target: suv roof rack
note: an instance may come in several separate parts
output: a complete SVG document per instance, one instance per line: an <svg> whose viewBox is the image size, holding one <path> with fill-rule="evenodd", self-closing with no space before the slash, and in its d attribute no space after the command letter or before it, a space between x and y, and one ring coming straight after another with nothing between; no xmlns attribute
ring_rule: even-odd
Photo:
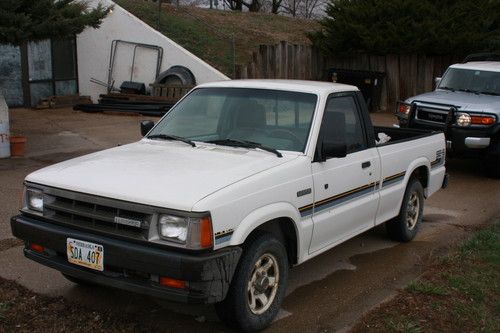
<svg viewBox="0 0 500 333"><path fill-rule="evenodd" d="M463 61L463 63L465 63L475 61L499 61L500 63L500 51L494 51L496 52L469 54Z"/></svg>

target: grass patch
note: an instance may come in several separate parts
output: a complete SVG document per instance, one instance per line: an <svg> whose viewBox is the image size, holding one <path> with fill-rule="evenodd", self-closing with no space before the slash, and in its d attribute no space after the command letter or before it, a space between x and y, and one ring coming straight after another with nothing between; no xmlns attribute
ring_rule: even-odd
<svg viewBox="0 0 500 333"><path fill-rule="evenodd" d="M414 293L418 293L430 295L435 295L442 296L447 294L445 290L442 287L425 282L412 282L407 288L408 291Z"/></svg>
<svg viewBox="0 0 500 333"><path fill-rule="evenodd" d="M353 328L354 332L480 332L500 332L500 221L496 221L492 226L478 232L472 237L458 246L450 254L435 261L418 281L413 282L392 300L382 305L365 316L358 325Z"/></svg>
<svg viewBox="0 0 500 333"><path fill-rule="evenodd" d="M227 75L231 76L233 72L233 58L232 37L234 33L235 41L236 64L245 64L250 60L253 51L257 51L260 44L275 44L281 41L302 44L311 44L305 33L319 29L319 24L315 21L262 13L236 12L204 9L195 7L179 7L164 5L160 17L160 32ZM158 3L133 0L116 0L115 2L136 16L155 29L158 27Z"/></svg>
<svg viewBox="0 0 500 333"><path fill-rule="evenodd" d="M406 319L398 320L395 322L391 319L386 321L387 327L394 331L398 332L409 333L420 333L421 331L420 327L416 324L413 322Z"/></svg>
<svg viewBox="0 0 500 333"><path fill-rule="evenodd" d="M10 306L8 303L1 302L0 305L0 322L6 321L5 320L7 316L7 311L9 310Z"/></svg>

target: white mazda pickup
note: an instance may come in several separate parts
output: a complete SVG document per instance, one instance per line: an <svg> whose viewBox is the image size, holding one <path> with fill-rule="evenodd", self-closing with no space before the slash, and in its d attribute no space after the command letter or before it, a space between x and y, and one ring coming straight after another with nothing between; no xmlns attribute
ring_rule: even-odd
<svg viewBox="0 0 500 333"><path fill-rule="evenodd" d="M180 101L158 122L145 121L140 124L144 138L137 142L86 155L41 169L25 177L24 203L19 215L11 218L13 235L25 241L24 256L60 271L70 280L79 283L94 283L182 302L214 303L218 314L225 323L246 331L259 330L269 325L278 312L284 297L289 268L302 263L361 233L382 223L386 223L389 236L404 243L414 238L421 224L425 199L446 185L445 156L445 139L443 133L422 130L373 127L361 94L356 87L324 82L265 80L244 80L204 84L195 88Z"/></svg>

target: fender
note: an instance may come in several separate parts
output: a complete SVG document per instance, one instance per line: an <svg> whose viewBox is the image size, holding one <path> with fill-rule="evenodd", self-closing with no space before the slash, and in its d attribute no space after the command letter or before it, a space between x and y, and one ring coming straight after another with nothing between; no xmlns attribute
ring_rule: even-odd
<svg viewBox="0 0 500 333"><path fill-rule="evenodd" d="M277 202L259 208L254 210L239 223L231 238L230 245L239 245L244 243L249 234L261 225L272 220L285 217L291 219L293 222L297 238L297 253L299 257L302 252L301 244L302 230L298 225L298 223L301 219L299 212L293 205L287 202Z"/></svg>
<svg viewBox="0 0 500 333"><path fill-rule="evenodd" d="M410 179L410 177L414 171L418 168L422 166L425 166L427 177L430 177L430 173L431 165L430 160L426 157L420 157L415 160L409 165L408 170L405 175L404 183L406 188ZM424 197L427 197L427 188L424 188Z"/></svg>
<svg viewBox="0 0 500 333"><path fill-rule="evenodd" d="M414 171L418 168L422 166L426 167L427 176L430 177L429 173L430 171L430 162L428 158L426 157L419 157L411 163L410 164L405 175L405 177L403 181L404 187L403 187L405 191L407 187L410 179L410 177ZM402 195L400 199L398 202L398 207L400 207L402 203L404 195L403 197ZM424 197L427 198L427 188L424 188Z"/></svg>

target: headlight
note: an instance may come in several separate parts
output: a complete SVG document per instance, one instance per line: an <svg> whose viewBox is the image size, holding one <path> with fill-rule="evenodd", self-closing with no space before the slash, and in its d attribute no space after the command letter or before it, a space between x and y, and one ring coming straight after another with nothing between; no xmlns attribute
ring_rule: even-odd
<svg viewBox="0 0 500 333"><path fill-rule="evenodd" d="M456 119L456 124L459 126L465 127L470 125L471 123L471 117L469 114L465 113L459 113Z"/></svg>
<svg viewBox="0 0 500 333"><path fill-rule="evenodd" d="M184 245L186 248L195 249L202 249L211 247L213 244L213 237L211 220L209 216L203 217L184 217L166 214L160 214L158 220L158 232L161 239Z"/></svg>
<svg viewBox="0 0 500 333"><path fill-rule="evenodd" d="M172 240L184 243L186 242L187 235L188 223L189 218L186 218L169 215L160 215L159 222L159 232L161 237L170 240Z"/></svg>
<svg viewBox="0 0 500 333"><path fill-rule="evenodd" d="M30 188L26 188L25 199L25 207L30 210L39 212L43 212L44 205L43 198L43 192L39 190Z"/></svg>

